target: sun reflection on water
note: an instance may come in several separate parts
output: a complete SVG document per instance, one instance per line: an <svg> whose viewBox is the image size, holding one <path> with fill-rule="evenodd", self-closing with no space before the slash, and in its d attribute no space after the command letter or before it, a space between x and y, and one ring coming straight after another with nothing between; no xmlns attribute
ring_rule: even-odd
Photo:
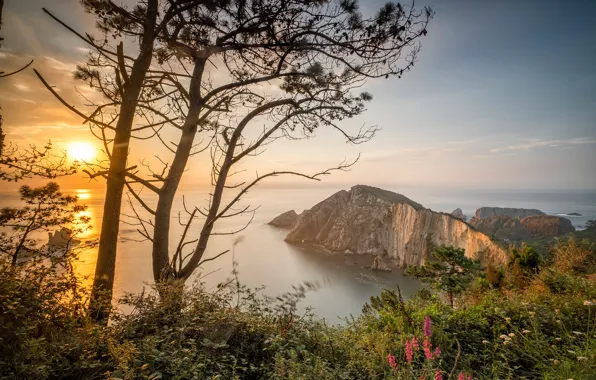
<svg viewBox="0 0 596 380"><path fill-rule="evenodd" d="M75 191L77 196L79 200L87 200L91 199L91 195L88 189L76 189Z"/></svg>

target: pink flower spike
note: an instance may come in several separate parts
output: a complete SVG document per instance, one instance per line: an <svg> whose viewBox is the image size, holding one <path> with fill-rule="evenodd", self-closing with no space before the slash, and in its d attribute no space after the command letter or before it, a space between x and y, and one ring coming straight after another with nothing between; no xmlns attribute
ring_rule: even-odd
<svg viewBox="0 0 596 380"><path fill-rule="evenodd" d="M390 353L387 357L389 365L392 369L397 370L397 365L395 356Z"/></svg>
<svg viewBox="0 0 596 380"><path fill-rule="evenodd" d="M423 343L424 351L426 359L431 360L433 359L432 346L432 345L429 338L427 337L426 337Z"/></svg>
<svg viewBox="0 0 596 380"><path fill-rule="evenodd" d="M468 376L467 380L473 380L473 379L472 375L468 375Z"/></svg>
<svg viewBox="0 0 596 380"><path fill-rule="evenodd" d="M413 355L412 344L410 340L407 340L405 345L406 355L406 361L409 363L411 363L413 358Z"/></svg>
<svg viewBox="0 0 596 380"><path fill-rule="evenodd" d="M413 349L415 350L413 351L417 351L419 348L419 342L417 337L413 337L411 341Z"/></svg>
<svg viewBox="0 0 596 380"><path fill-rule="evenodd" d="M460 372L458 376L458 380L466 380L466 375L463 371L461 372Z"/></svg>
<svg viewBox="0 0 596 380"><path fill-rule="evenodd" d="M440 347L436 347L436 348L433 354L435 358L439 358L441 354L441 352Z"/></svg>
<svg viewBox="0 0 596 380"><path fill-rule="evenodd" d="M424 320L424 334L426 337L430 337L432 334L432 322L430 317L428 316L426 316Z"/></svg>
<svg viewBox="0 0 596 380"><path fill-rule="evenodd" d="M443 380L443 378L442 373L440 369L437 369L435 372L435 380Z"/></svg>

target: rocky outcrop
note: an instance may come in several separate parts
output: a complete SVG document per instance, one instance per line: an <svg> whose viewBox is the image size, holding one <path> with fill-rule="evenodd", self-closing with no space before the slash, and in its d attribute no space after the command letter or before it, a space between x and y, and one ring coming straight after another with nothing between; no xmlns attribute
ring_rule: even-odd
<svg viewBox="0 0 596 380"><path fill-rule="evenodd" d="M546 215L545 213L539 210L535 209L511 208L491 207L482 207L477 209L473 218L477 220L489 218L496 216L507 217L517 219L521 219L529 216L542 215Z"/></svg>
<svg viewBox="0 0 596 380"><path fill-rule="evenodd" d="M562 217L547 215L536 215L519 219L501 216L494 216L489 218L481 219L472 218L470 222L475 228L484 233L499 239L517 241L533 237L553 237L566 234L575 230L570 220Z"/></svg>
<svg viewBox="0 0 596 380"><path fill-rule="evenodd" d="M473 229L470 225L448 214L434 212L402 195L369 186L357 185L349 191L342 190L302 213L285 240L290 243L317 245L333 251L344 252L348 250L357 254L371 254L387 256L401 265L419 265L423 263L432 247L445 244L465 249L468 256L500 261L504 261L506 257L505 251L484 234Z"/></svg>
<svg viewBox="0 0 596 380"><path fill-rule="evenodd" d="M268 224L276 227L283 228L292 228L295 224L299 217L299 215L294 210L290 210L278 216L269 222Z"/></svg>
<svg viewBox="0 0 596 380"><path fill-rule="evenodd" d="M531 237L550 237L564 235L576 231L570 220L559 216L543 215L541 216L532 216L524 218L519 222L528 232Z"/></svg>
<svg viewBox="0 0 596 380"><path fill-rule="evenodd" d="M481 219L472 218L470 222L476 229L490 236L503 240L507 239L516 241L524 239L530 236L528 232L521 224L519 219L501 216L492 216L492 217Z"/></svg>
<svg viewBox="0 0 596 380"><path fill-rule="evenodd" d="M465 221L466 219L466 217L462 210L459 208L457 208L451 212L451 215L457 218Z"/></svg>

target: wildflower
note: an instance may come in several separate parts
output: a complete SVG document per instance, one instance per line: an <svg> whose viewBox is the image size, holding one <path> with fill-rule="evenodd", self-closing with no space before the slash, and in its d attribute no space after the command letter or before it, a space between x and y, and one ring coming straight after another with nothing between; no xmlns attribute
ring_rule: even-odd
<svg viewBox="0 0 596 380"><path fill-rule="evenodd" d="M435 372L435 380L443 380L443 378L442 373L440 369L437 369Z"/></svg>
<svg viewBox="0 0 596 380"><path fill-rule="evenodd" d="M441 354L441 352L440 347L436 347L436 349L435 349L433 354L435 358L439 358Z"/></svg>
<svg viewBox="0 0 596 380"><path fill-rule="evenodd" d="M510 336L508 337L515 337L515 335L516 334L512 333L507 334Z"/></svg>
<svg viewBox="0 0 596 380"><path fill-rule="evenodd" d="M534 317L536 313L532 311L530 311L529 314L531 317Z"/></svg>
<svg viewBox="0 0 596 380"><path fill-rule="evenodd" d="M554 366L555 365L559 365L560 363L560 361L556 359L553 361Z"/></svg>
<svg viewBox="0 0 596 380"><path fill-rule="evenodd" d="M426 337L423 343L424 350L425 356L428 360L432 360L433 358L432 349L432 345L428 337Z"/></svg>
<svg viewBox="0 0 596 380"><path fill-rule="evenodd" d="M558 337L554 339L557 341L560 342L561 340L562 339Z"/></svg>
<svg viewBox="0 0 596 380"><path fill-rule="evenodd" d="M390 353L389 353L387 357L388 363L389 365L392 369L397 370L397 365L395 356Z"/></svg>
<svg viewBox="0 0 596 380"><path fill-rule="evenodd" d="M468 375L468 376L467 380L473 380L473 379L472 375Z"/></svg>
<svg viewBox="0 0 596 380"><path fill-rule="evenodd" d="M483 340L482 343L484 344L488 344L491 343L487 340Z"/></svg>
<svg viewBox="0 0 596 380"><path fill-rule="evenodd" d="M583 303L584 306L593 306L594 304L593 302L589 300L585 300Z"/></svg>
<svg viewBox="0 0 596 380"><path fill-rule="evenodd" d="M502 334L502 336L501 334L499 338L503 339L507 339L507 335Z"/></svg>
<svg viewBox="0 0 596 380"><path fill-rule="evenodd" d="M458 380L466 380L466 376L464 372L463 371L459 373L458 376Z"/></svg>
<svg viewBox="0 0 596 380"><path fill-rule="evenodd" d="M410 340L407 340L405 345L406 355L406 359L408 363L411 363L413 358L413 355L412 344Z"/></svg>
<svg viewBox="0 0 596 380"><path fill-rule="evenodd" d="M531 332L532 331L526 329L521 332L524 334L526 334Z"/></svg>
<svg viewBox="0 0 596 380"><path fill-rule="evenodd" d="M511 318L509 317L507 317L505 318L506 322L510 323L511 322Z"/></svg>
<svg viewBox="0 0 596 380"><path fill-rule="evenodd" d="M574 334L578 335L582 335L585 333L577 331L572 331Z"/></svg>
<svg viewBox="0 0 596 380"><path fill-rule="evenodd" d="M588 360L588 359L587 357L583 357L579 356L581 357L577 357L578 362L579 361Z"/></svg>
<svg viewBox="0 0 596 380"><path fill-rule="evenodd" d="M415 351L417 351L419 348L419 342L417 337L413 337L415 338L412 338L411 343L414 350Z"/></svg>
<svg viewBox="0 0 596 380"><path fill-rule="evenodd" d="M506 345L510 343L510 340L507 340L502 343L505 345Z"/></svg>
<svg viewBox="0 0 596 380"><path fill-rule="evenodd" d="M430 337L432 334L432 322L430 317L428 316L426 316L424 320L424 336L426 337Z"/></svg>

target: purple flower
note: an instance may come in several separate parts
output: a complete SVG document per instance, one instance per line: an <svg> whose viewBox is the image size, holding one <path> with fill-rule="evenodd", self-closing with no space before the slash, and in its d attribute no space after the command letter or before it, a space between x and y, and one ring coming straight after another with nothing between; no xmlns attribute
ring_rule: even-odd
<svg viewBox="0 0 596 380"><path fill-rule="evenodd" d="M433 354L435 358L439 358L441 354L441 352L440 347L436 347L436 348Z"/></svg>
<svg viewBox="0 0 596 380"><path fill-rule="evenodd" d="M425 356L428 360L433 360L432 345L429 338L427 337L426 337L423 343L424 350Z"/></svg>
<svg viewBox="0 0 596 380"><path fill-rule="evenodd" d="M435 372L435 380L443 380L443 378L442 373L440 369L437 369Z"/></svg>
<svg viewBox="0 0 596 380"><path fill-rule="evenodd" d="M407 340L405 345L406 355L406 359L408 363L411 363L413 358L413 348L412 344L410 340Z"/></svg>
<svg viewBox="0 0 596 380"><path fill-rule="evenodd" d="M432 334L432 322L430 317L428 316L426 316L424 320L424 336L426 337L430 337Z"/></svg>
<svg viewBox="0 0 596 380"><path fill-rule="evenodd" d="M387 357L387 358L389 365L392 369L397 370L397 365L395 356L390 353L389 353Z"/></svg>
<svg viewBox="0 0 596 380"><path fill-rule="evenodd" d="M466 374L462 371L461 371L458 376L458 380L466 380Z"/></svg>

